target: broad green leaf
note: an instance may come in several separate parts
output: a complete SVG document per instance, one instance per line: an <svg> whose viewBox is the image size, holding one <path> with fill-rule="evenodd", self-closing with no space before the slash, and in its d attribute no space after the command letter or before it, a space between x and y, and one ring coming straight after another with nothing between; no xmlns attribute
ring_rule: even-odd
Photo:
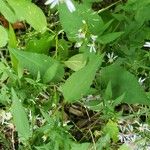
<svg viewBox="0 0 150 150"><path fill-rule="evenodd" d="M76 11L75 11L72 13L71 14L67 8L66 10L66 6L65 4L59 5L59 15L61 24L63 28L67 34L67 36L71 39L76 39L77 37L76 33L77 34L79 29L83 29L88 28L89 32L91 32L93 34L98 34L98 30L99 32L104 23L100 16L96 13L89 7L87 7L87 5L75 3ZM86 24L82 23L85 22L86 22Z"/></svg>
<svg viewBox="0 0 150 150"><path fill-rule="evenodd" d="M14 13L8 5L5 0L0 0L0 13L11 23L13 23L17 21L17 19Z"/></svg>
<svg viewBox="0 0 150 150"><path fill-rule="evenodd" d="M17 48L17 43L16 36L14 30L11 25L12 24L9 24L8 37L9 38L8 42L8 46L12 48Z"/></svg>
<svg viewBox="0 0 150 150"><path fill-rule="evenodd" d="M77 71L84 67L86 64L86 59L84 54L76 54L78 55L73 56L66 61L64 62L66 66L74 71Z"/></svg>
<svg viewBox="0 0 150 150"><path fill-rule="evenodd" d="M142 104L150 104L150 99L149 101L143 89L139 84L137 80L134 75L133 75L129 72L124 69L117 64L114 64L104 68L101 70L100 81L101 86L106 87L109 81L111 81L112 85L113 100L114 99L118 97L124 93L125 93L125 98L124 96L123 102L125 102L131 104L139 103Z"/></svg>
<svg viewBox="0 0 150 150"><path fill-rule="evenodd" d="M90 54L92 55L89 55L89 61L88 63L85 67L74 73L67 79L65 83L62 87L62 91L65 99L65 101L69 102L73 102L78 100L87 93L94 78L97 70L101 64L102 60L102 56L100 57L94 54Z"/></svg>
<svg viewBox="0 0 150 150"><path fill-rule="evenodd" d="M48 54L49 50L51 46L51 42L54 38L54 35L52 35L48 33L43 33L45 34L39 34L41 35L34 37L33 35L31 39L27 40L25 50L26 51L38 53Z"/></svg>
<svg viewBox="0 0 150 150"><path fill-rule="evenodd" d="M104 134L109 134L111 139L114 141L112 142L116 142L120 139L118 139L119 131L117 123L112 121L113 120L109 120L107 124L106 125L103 130Z"/></svg>
<svg viewBox="0 0 150 150"><path fill-rule="evenodd" d="M13 54L20 64L23 67L29 70L31 74L32 75L36 78L39 71L40 75L44 80L49 81L53 79L54 78L59 80L63 77L64 71L63 67L59 63L59 62L50 57L46 56L48 55L34 53L22 51L20 50L10 49L10 53ZM50 69L51 66L53 69ZM56 73L55 75L53 74ZM49 75L49 80L48 78ZM58 71L57 69L58 67ZM54 71L52 70L54 69ZM50 72L51 71L53 72Z"/></svg>
<svg viewBox="0 0 150 150"><path fill-rule="evenodd" d="M3 47L7 44L8 40L8 35L6 29L2 26L0 24L0 47Z"/></svg>
<svg viewBox="0 0 150 150"><path fill-rule="evenodd" d="M51 82L49 81L54 81L54 82L58 80L62 80L60 79L62 78L64 74L64 70L62 66L63 65L58 64L60 63L55 62L50 68L48 68L43 77L43 82L46 83Z"/></svg>
<svg viewBox="0 0 150 150"><path fill-rule="evenodd" d="M121 36L124 32L112 32L114 33L109 33L99 37L99 38L96 40L102 44L107 44L115 40Z"/></svg>
<svg viewBox="0 0 150 150"><path fill-rule="evenodd" d="M11 6L14 11L16 15L19 20L26 20L28 24L30 24L35 30L43 32L46 31L47 24L45 15L44 14L40 8L38 7L33 3L27 0L7 0L8 4Z"/></svg>
<svg viewBox="0 0 150 150"><path fill-rule="evenodd" d="M32 133L30 129L29 123L27 118L27 114L26 114L25 110L16 94L16 91L15 93L14 89L11 90L12 96L12 102L11 111L13 116L13 120L16 127L16 129L18 132L19 136L21 139L22 140L28 140L31 136Z"/></svg>

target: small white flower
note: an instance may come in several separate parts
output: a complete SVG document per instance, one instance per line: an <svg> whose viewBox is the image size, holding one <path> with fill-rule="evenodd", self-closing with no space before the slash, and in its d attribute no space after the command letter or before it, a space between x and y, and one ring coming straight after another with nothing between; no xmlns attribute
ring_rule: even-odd
<svg viewBox="0 0 150 150"><path fill-rule="evenodd" d="M150 42L144 42L146 43L142 46L149 48L150 48Z"/></svg>
<svg viewBox="0 0 150 150"><path fill-rule="evenodd" d="M141 86L143 83L146 79L147 78L143 78L143 80L141 76L138 81Z"/></svg>
<svg viewBox="0 0 150 150"><path fill-rule="evenodd" d="M12 114L9 112L2 111L0 115L0 122L3 124L10 120L12 118Z"/></svg>
<svg viewBox="0 0 150 150"><path fill-rule="evenodd" d="M90 53L94 52L95 54L96 52L95 43L94 42L92 43L87 45L89 48L90 46Z"/></svg>
<svg viewBox="0 0 150 150"><path fill-rule="evenodd" d="M76 33L77 37L77 38L82 39L86 38L85 37L85 33L81 30L83 29L79 29L77 35Z"/></svg>
<svg viewBox="0 0 150 150"><path fill-rule="evenodd" d="M111 63L119 56L114 56L114 53L113 52L111 53L106 54L109 60L107 61L110 63Z"/></svg>
<svg viewBox="0 0 150 150"><path fill-rule="evenodd" d="M80 42L75 43L74 47L76 48L80 48L83 42L82 41Z"/></svg>
<svg viewBox="0 0 150 150"><path fill-rule="evenodd" d="M139 127L136 128L141 132L146 132L146 131L150 132L150 128L149 128L148 124L139 124Z"/></svg>
<svg viewBox="0 0 150 150"><path fill-rule="evenodd" d="M92 35L90 36L93 42L95 42L98 36L96 35Z"/></svg>
<svg viewBox="0 0 150 150"><path fill-rule="evenodd" d="M57 5L59 5L59 3L64 3L62 2L66 3L67 6L70 12L74 12L76 10L74 5L71 0L47 0L45 3L45 5L49 5L50 3L51 7L52 8L53 8Z"/></svg>
<svg viewBox="0 0 150 150"><path fill-rule="evenodd" d="M44 143L47 139L47 136L45 135L42 136L43 141Z"/></svg>

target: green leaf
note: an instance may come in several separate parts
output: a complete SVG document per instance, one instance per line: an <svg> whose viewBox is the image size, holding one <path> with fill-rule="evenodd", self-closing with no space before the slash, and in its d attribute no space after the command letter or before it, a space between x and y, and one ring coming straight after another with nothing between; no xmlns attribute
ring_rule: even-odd
<svg viewBox="0 0 150 150"><path fill-rule="evenodd" d="M45 34L40 34L39 37L36 37L32 36L32 38L28 40L27 39L25 50L26 51L39 53L48 54L49 50L51 46L51 42L54 38L54 35L52 35L48 33L43 33Z"/></svg>
<svg viewBox="0 0 150 150"><path fill-rule="evenodd" d="M113 120L109 120L107 124L106 125L103 130L104 134L109 134L111 139L114 141L112 142L117 142L118 140L119 131L117 123L112 121Z"/></svg>
<svg viewBox="0 0 150 150"><path fill-rule="evenodd" d="M17 42L15 33L13 28L10 23L9 25L8 38L9 38L8 45L9 47L13 48L17 48Z"/></svg>
<svg viewBox="0 0 150 150"><path fill-rule="evenodd" d="M59 5L59 15L61 24L63 28L67 34L67 36L71 39L75 39L77 38L76 34L77 34L79 29L83 29L88 28L89 32L91 32L93 34L97 34L100 30L104 23L100 16L96 13L89 7L87 7L87 5L75 3L76 11L75 11L72 13L70 13L68 9L67 9L65 4ZM86 23L85 25L83 22L84 20Z"/></svg>
<svg viewBox="0 0 150 150"><path fill-rule="evenodd" d="M105 92L104 96L105 100L110 100L112 97L112 92L111 85L111 81L109 81L107 86Z"/></svg>
<svg viewBox="0 0 150 150"><path fill-rule="evenodd" d="M43 32L46 31L47 24L45 15L44 14L41 9L34 4L27 0L7 0L8 4L11 6L14 11L16 15L19 20L26 20L28 24L30 24L35 30Z"/></svg>
<svg viewBox="0 0 150 150"><path fill-rule="evenodd" d="M102 44L107 44L115 40L121 36L124 32L112 32L114 33L109 33L99 37L99 38L96 40Z"/></svg>
<svg viewBox="0 0 150 150"><path fill-rule="evenodd" d="M90 143L84 143L80 144L72 143L71 146L71 150L88 150L90 146Z"/></svg>
<svg viewBox="0 0 150 150"><path fill-rule="evenodd" d="M124 144L120 146L118 150L128 150L133 148L132 145L126 144Z"/></svg>
<svg viewBox="0 0 150 150"><path fill-rule="evenodd" d="M8 35L6 29L2 26L0 24L0 36L1 34L0 39L0 47L3 47L7 44L8 40Z"/></svg>
<svg viewBox="0 0 150 150"><path fill-rule="evenodd" d="M0 14L1 12L3 16L11 23L15 23L17 20L17 19L14 13L11 9L6 2L7 1L1 0L0 1Z"/></svg>
<svg viewBox="0 0 150 150"><path fill-rule="evenodd" d="M110 141L111 143L110 135L108 134L103 135L105 136L100 137L96 143L96 147L97 149L95 150L103 150L108 148L109 146L110 148Z"/></svg>
<svg viewBox="0 0 150 150"><path fill-rule="evenodd" d="M32 132L31 132L29 124L26 113L25 114L25 110L16 94L13 88L12 89L11 91L12 95L12 102L11 111L13 116L13 120L16 127L17 132L18 130L19 137L23 140L29 140L29 139L31 136Z"/></svg>
<svg viewBox="0 0 150 150"><path fill-rule="evenodd" d="M133 104L137 103L144 104L150 104L150 99L149 101L144 91L140 85L139 84L137 80L134 75L133 75L129 72L124 69L117 64L112 64L114 65L111 65L102 69L101 71L100 82L101 86L106 87L109 81L111 81L112 85L113 100L114 99L118 97L124 93L125 93L125 95L123 101L129 104Z"/></svg>
<svg viewBox="0 0 150 150"><path fill-rule="evenodd" d="M94 54L91 54L89 57L89 61L87 65L85 67L74 73L67 79L65 83L62 87L62 91L65 99L67 102L73 102L78 100L84 95L87 93L94 78L97 70L99 67L102 61L102 56L100 57Z"/></svg>
<svg viewBox="0 0 150 150"><path fill-rule="evenodd" d="M64 73L64 69L63 68L61 64L60 66L60 64L56 62L57 63L55 63L50 67L48 68L43 77L43 82L46 83L50 82L51 81L55 81L59 80L63 77Z"/></svg>
<svg viewBox="0 0 150 150"><path fill-rule="evenodd" d="M31 75L35 76L36 78L39 71L42 78L45 82L48 81L49 81L55 78L55 80L59 80L63 77L64 71L64 70L61 64L59 64L59 62L50 57L46 56L48 55L34 53L28 52L12 49L10 49L11 54L13 54L16 58L20 64L22 66L30 71ZM49 68L52 67L52 69ZM54 68L54 72L53 70ZM55 72L55 76L54 74Z"/></svg>
<svg viewBox="0 0 150 150"><path fill-rule="evenodd" d="M79 54L75 55L70 58L68 58L70 59L64 62L66 66L74 71L78 71L86 65L86 59L84 54Z"/></svg>

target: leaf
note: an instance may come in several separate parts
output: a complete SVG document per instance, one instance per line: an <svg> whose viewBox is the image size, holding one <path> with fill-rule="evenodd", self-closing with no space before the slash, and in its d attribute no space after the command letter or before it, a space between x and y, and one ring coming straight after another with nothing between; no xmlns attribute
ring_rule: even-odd
<svg viewBox="0 0 150 150"><path fill-rule="evenodd" d="M0 25L0 36L1 34L0 39L0 47L3 47L7 44L8 40L8 35L6 29Z"/></svg>
<svg viewBox="0 0 150 150"><path fill-rule="evenodd" d="M84 55L82 54L78 54L74 56L73 56L70 58L68 58L70 59L64 62L66 66L74 71L77 71L84 67L86 64L86 59Z"/></svg>
<svg viewBox="0 0 150 150"><path fill-rule="evenodd" d="M112 64L114 65L111 65L102 69L101 71L100 82L101 86L106 87L109 81L111 81L112 85L113 100L114 99L118 97L124 93L125 93L125 95L123 101L129 104L133 104L137 103L144 104L150 104L150 100L148 100L144 91L140 85L139 84L137 80L134 75L133 75L129 72L124 69L117 64Z"/></svg>
<svg viewBox="0 0 150 150"><path fill-rule="evenodd" d="M62 66L59 62L50 57L46 56L48 55L34 53L28 52L12 49L10 47L10 53L14 55L22 67L23 67L29 70L31 74L32 75L36 78L39 71L41 76L45 81L49 81L53 79L55 75L55 79L55 80L59 80L63 77L64 71L63 67ZM53 72L53 70L49 68L52 67L55 71ZM48 73L49 75L49 80L48 77ZM56 67L56 71L54 68ZM54 73L55 73L57 74L54 75ZM59 70L57 70L58 67ZM50 72L51 70L52 72ZM46 72L46 76L45 74Z"/></svg>
<svg viewBox="0 0 150 150"><path fill-rule="evenodd" d="M81 97L87 93L94 78L97 70L98 68L101 64L102 60L102 56L100 57L94 54L91 54L89 57L89 61L87 65L85 67L74 73L67 79L65 83L62 87L62 91L65 99L65 101L69 102L73 102L78 100L82 98Z"/></svg>
<svg viewBox="0 0 150 150"><path fill-rule="evenodd" d="M41 37L38 37L32 36L32 38L28 40L27 39L25 50L26 51L39 53L48 54L49 50L51 46L51 42L54 38L54 35L52 35L48 33L46 33L38 35Z"/></svg>
<svg viewBox="0 0 150 150"><path fill-rule="evenodd" d="M109 33L99 37L98 39L97 37L97 41L101 43L102 44L107 44L115 40L121 36L124 32L112 32L114 33Z"/></svg>
<svg viewBox="0 0 150 150"><path fill-rule="evenodd" d="M105 92L104 96L105 100L110 100L112 97L112 92L111 85L111 81L109 81L107 86Z"/></svg>
<svg viewBox="0 0 150 150"><path fill-rule="evenodd" d="M62 66L58 63L54 63L50 68L48 68L43 77L43 82L46 83L50 82L51 81L55 81L59 80L63 77L64 73L64 70Z"/></svg>
<svg viewBox="0 0 150 150"><path fill-rule="evenodd" d="M29 24L36 30L42 32L46 31L47 24L45 15L44 14L41 9L34 4L27 0L7 0L8 4L11 6L14 11L16 15L19 20L26 20L28 24Z"/></svg>
<svg viewBox="0 0 150 150"><path fill-rule="evenodd" d="M108 148L109 146L110 148L110 141L111 143L110 135L108 134L105 135L99 138L97 142L96 141L96 146L97 150L103 150Z"/></svg>
<svg viewBox="0 0 150 150"><path fill-rule="evenodd" d="M17 20L17 19L14 13L4 0L0 0L0 14L1 12L3 16L11 23L15 23Z"/></svg>
<svg viewBox="0 0 150 150"><path fill-rule="evenodd" d="M73 143L71 145L71 150L79 150L77 149L82 150L88 150L90 146L90 143L83 143L79 144Z"/></svg>
<svg viewBox="0 0 150 150"><path fill-rule="evenodd" d="M12 97L12 102L11 111L13 116L13 120L16 127L17 132L18 130L19 137L23 140L29 140L29 139L31 136L32 132L31 132L29 124L26 113L25 114L25 110L17 96L13 88L11 89Z"/></svg>
<svg viewBox="0 0 150 150"><path fill-rule="evenodd" d="M118 140L119 131L117 123L112 121L113 120L109 120L107 124L106 125L103 130L104 134L109 134L111 139L114 140L112 141L116 143L119 139Z"/></svg>
<svg viewBox="0 0 150 150"><path fill-rule="evenodd" d="M8 38L9 38L8 42L8 46L12 48L17 48L17 42L15 33L13 28L10 23L9 25Z"/></svg>
<svg viewBox="0 0 150 150"><path fill-rule="evenodd" d="M103 21L100 16L96 13L89 7L87 7L87 5L75 3L74 4L76 8L76 11L72 12L74 13L70 13L68 9L66 9L66 5L64 4L58 6L60 21L62 26L64 30L67 34L68 37L73 40L77 38L76 34L77 34L79 29L84 29L82 28L88 27L89 32L91 32L93 34L97 34L100 30L103 25ZM85 21L86 23L86 25L82 22Z"/></svg>

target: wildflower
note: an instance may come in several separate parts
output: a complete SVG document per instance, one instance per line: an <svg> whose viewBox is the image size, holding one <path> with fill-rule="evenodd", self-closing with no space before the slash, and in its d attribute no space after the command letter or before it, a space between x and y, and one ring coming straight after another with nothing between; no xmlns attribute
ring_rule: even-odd
<svg viewBox="0 0 150 150"><path fill-rule="evenodd" d="M47 136L45 135L42 136L43 141L44 143L47 139Z"/></svg>
<svg viewBox="0 0 150 150"><path fill-rule="evenodd" d="M77 38L82 39L86 38L85 37L85 33L81 30L83 29L79 29L78 32L79 33L75 35L77 35Z"/></svg>
<svg viewBox="0 0 150 150"><path fill-rule="evenodd" d="M54 8L57 4L58 6L60 2L61 3L65 2L70 12L74 12L75 11L75 7L71 0L47 0L45 3L45 5L47 5L51 4L51 8Z"/></svg>
<svg viewBox="0 0 150 150"><path fill-rule="evenodd" d="M106 54L109 60L107 61L110 63L111 63L119 56L114 56L114 53L113 52L111 53Z"/></svg>
<svg viewBox="0 0 150 150"><path fill-rule="evenodd" d="M93 42L95 42L98 36L96 35L92 35L90 36Z"/></svg>
<svg viewBox="0 0 150 150"><path fill-rule="evenodd" d="M141 76L138 81L141 86L143 83L146 79L147 78L143 78L143 80Z"/></svg>
<svg viewBox="0 0 150 150"><path fill-rule="evenodd" d="M87 45L89 48L90 46L90 53L93 52L97 53L96 52L95 43L94 42L92 43Z"/></svg>
<svg viewBox="0 0 150 150"><path fill-rule="evenodd" d="M11 113L9 112L2 111L1 115L0 116L0 122L3 124L10 120L12 117Z"/></svg>
<svg viewBox="0 0 150 150"><path fill-rule="evenodd" d="M146 131L150 132L150 130L148 124L139 124L139 127L136 128L141 132L145 132Z"/></svg>
<svg viewBox="0 0 150 150"><path fill-rule="evenodd" d="M90 47L90 52L96 52L95 43L95 42L97 38L97 36L95 35L91 35L90 37L92 41L93 42L89 44L86 46Z"/></svg>
<svg viewBox="0 0 150 150"><path fill-rule="evenodd" d="M80 48L83 42L79 42L75 43L74 47L76 48Z"/></svg>
<svg viewBox="0 0 150 150"><path fill-rule="evenodd" d="M144 42L146 43L142 46L149 48L150 48L150 42Z"/></svg>

